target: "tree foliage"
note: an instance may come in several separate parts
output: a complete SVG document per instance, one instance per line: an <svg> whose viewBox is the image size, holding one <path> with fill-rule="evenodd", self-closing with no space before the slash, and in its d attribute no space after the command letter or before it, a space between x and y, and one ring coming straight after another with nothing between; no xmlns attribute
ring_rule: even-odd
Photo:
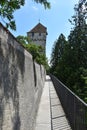
<svg viewBox="0 0 87 130"><path fill-rule="evenodd" d="M45 54L43 52L43 47L39 45L38 46L35 44L27 44L26 47L27 50L32 54L33 60L37 62L39 64L44 66L47 72L48 70L49 72L49 68L48 61Z"/></svg>
<svg viewBox="0 0 87 130"><path fill-rule="evenodd" d="M79 96L85 101L87 102L87 77L87 72L86 74L87 68L87 25L86 21L87 9L86 11L87 5L86 0L82 0L84 1L79 2L77 6L76 4L74 10L75 10L75 14L72 18L72 22L70 19L71 24L73 24L73 28L70 32L70 35L68 36L68 40L63 49L63 52L60 59L57 58L56 64L52 64L51 69L52 73L56 76L66 85L74 92ZM52 55L56 53L57 55L60 49L55 46L57 49L58 50L53 49L54 51ZM53 58L53 61L55 61L56 59L55 55ZM83 4L85 9L83 11ZM60 42L61 44L62 42L62 38ZM52 69L53 68L55 69Z"/></svg>
<svg viewBox="0 0 87 130"><path fill-rule="evenodd" d="M64 47L67 42L64 35L62 34L60 34L60 35L57 40L56 40L52 49L51 60L50 64L51 62L51 71L54 71L56 73L55 69L59 62L62 57L63 53L63 51Z"/></svg>
<svg viewBox="0 0 87 130"><path fill-rule="evenodd" d="M0 15L3 20L6 24L6 27L10 27L11 29L16 30L16 27L13 13L15 12L13 11L17 11L16 10L21 8L21 6L24 6L25 2L25 0L1 0L0 3Z"/></svg>
<svg viewBox="0 0 87 130"><path fill-rule="evenodd" d="M50 9L50 2L49 4L48 0L33 0L37 3L39 3L44 5L45 9L48 8Z"/></svg>
<svg viewBox="0 0 87 130"><path fill-rule="evenodd" d="M18 41L19 42L23 45L25 46L26 45L32 42L30 38L29 40L29 37L20 35L16 37Z"/></svg>
<svg viewBox="0 0 87 130"><path fill-rule="evenodd" d="M13 15L15 11L21 8L21 6L24 6L25 2L25 0L0 0L0 15L3 21L6 25L7 29L9 26L12 30L16 30L16 26L14 18L14 15ZM37 3L40 3L44 5L45 9L48 8L50 8L50 3L46 0L33 0Z"/></svg>
<svg viewBox="0 0 87 130"><path fill-rule="evenodd" d="M38 64L42 65L40 64L44 65L44 66L48 72L49 67L47 59L44 53L43 54L44 50L43 47L40 45L37 46L37 45L30 40L27 36L23 36L19 35L18 37L17 35L17 40L26 48L24 49L28 49L26 50L31 53L33 60L34 62L35 60Z"/></svg>

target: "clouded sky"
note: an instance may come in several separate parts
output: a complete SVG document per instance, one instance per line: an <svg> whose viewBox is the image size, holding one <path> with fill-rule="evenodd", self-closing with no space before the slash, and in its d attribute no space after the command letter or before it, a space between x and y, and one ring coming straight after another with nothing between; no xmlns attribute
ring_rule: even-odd
<svg viewBox="0 0 87 130"><path fill-rule="evenodd" d="M33 28L36 24L38 24L40 18L40 21L43 25L47 27L47 30L48 34L47 39L46 54L49 59L50 57L51 51L55 40L56 40L61 33L62 33L67 37L69 34L71 27L72 27L68 20L69 19L73 16L74 12L74 8L73 10L75 4L78 3L78 0L49 0L51 3L51 9L49 10L47 9L46 11L43 6L44 5L38 4L37 4L32 0L25 0L26 2L25 6L24 6L19 10L16 11L14 15L15 17L17 27L17 31L16 32L12 32L14 36L23 35L27 35L26 32L27 32Z"/></svg>

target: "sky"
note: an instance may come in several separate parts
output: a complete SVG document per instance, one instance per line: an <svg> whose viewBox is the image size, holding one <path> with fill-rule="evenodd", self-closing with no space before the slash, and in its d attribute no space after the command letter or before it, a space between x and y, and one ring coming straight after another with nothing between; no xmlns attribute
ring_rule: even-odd
<svg viewBox="0 0 87 130"><path fill-rule="evenodd" d="M18 10L14 13L14 17L16 22L17 30L15 31L10 30L15 37L19 35L21 35L26 36L28 31L29 31L35 26L39 23L39 19L40 21L40 23L47 27L47 32L48 32L46 44L46 55L50 60L50 57L52 49L54 43L61 33L63 33L65 36L67 38L69 34L72 27L73 26L69 23L68 19L72 19L71 18L74 14L74 6L77 2L78 4L78 0L49 0L49 1L51 4L51 9L47 9L45 10L43 5L35 3L33 0L25 0L25 4L22 8Z"/></svg>

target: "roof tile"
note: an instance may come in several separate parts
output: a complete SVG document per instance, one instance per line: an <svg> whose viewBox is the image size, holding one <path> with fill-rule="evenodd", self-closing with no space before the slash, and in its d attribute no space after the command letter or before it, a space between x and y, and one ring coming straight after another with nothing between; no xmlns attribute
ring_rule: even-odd
<svg viewBox="0 0 87 130"><path fill-rule="evenodd" d="M47 28L40 23L38 23L33 29L28 32L29 33L33 33L31 32L38 33L36 32L41 33L47 33Z"/></svg>

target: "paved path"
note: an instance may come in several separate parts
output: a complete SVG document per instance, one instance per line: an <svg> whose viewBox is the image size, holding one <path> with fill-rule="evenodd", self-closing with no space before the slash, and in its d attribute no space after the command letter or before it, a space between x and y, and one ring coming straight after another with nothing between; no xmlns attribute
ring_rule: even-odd
<svg viewBox="0 0 87 130"><path fill-rule="evenodd" d="M49 76L46 76L46 80L45 85L43 89L43 91L40 103L37 115L35 127L35 130L71 130L70 126L67 120L64 112L59 99L57 95L52 82Z"/></svg>

